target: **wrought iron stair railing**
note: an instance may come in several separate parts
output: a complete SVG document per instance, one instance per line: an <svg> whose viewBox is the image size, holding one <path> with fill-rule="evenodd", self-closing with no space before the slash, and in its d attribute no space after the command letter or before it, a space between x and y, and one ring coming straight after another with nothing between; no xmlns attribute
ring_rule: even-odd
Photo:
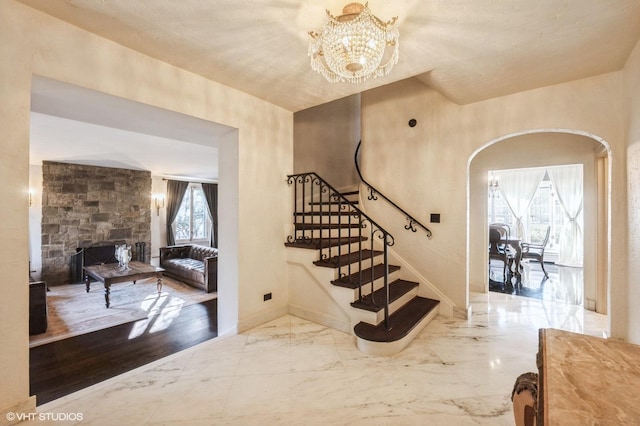
<svg viewBox="0 0 640 426"><path fill-rule="evenodd" d="M413 232L417 232L416 225L421 228L426 232L428 238L432 238L432 231L415 218L383 194L376 188L363 178L358 162L358 155L361 147L362 141L360 141L357 146L354 158L356 170L361 180L367 187L369 191L368 200L376 201L379 195L382 198L406 216L407 223L404 228Z"/></svg>
<svg viewBox="0 0 640 426"><path fill-rule="evenodd" d="M293 233L287 239L288 245L318 249L321 257L315 264L330 263L338 269L338 277L332 284L357 289L358 300L363 303L371 304L384 309L384 326L389 330L389 271L388 248L394 244L393 236L363 212L337 190L314 172L289 175L286 183L294 186ZM374 296L375 282L383 277L383 300L377 300ZM375 257L383 255L382 264L376 264ZM370 284L370 291L365 295L362 288ZM376 247L376 240L380 246Z"/></svg>

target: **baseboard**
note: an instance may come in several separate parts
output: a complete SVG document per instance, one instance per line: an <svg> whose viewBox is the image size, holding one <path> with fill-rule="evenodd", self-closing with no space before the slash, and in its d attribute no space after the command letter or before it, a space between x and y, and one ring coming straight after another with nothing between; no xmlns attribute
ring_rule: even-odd
<svg viewBox="0 0 640 426"><path fill-rule="evenodd" d="M31 396L26 400L22 401L5 408L0 411L0 424L5 425L12 425L20 423L27 420L38 420L36 410L36 396Z"/></svg>
<svg viewBox="0 0 640 426"><path fill-rule="evenodd" d="M238 332L238 328L236 327L232 327L232 328L221 331L222 332L219 331L217 338L222 338L230 336L239 334Z"/></svg>
<svg viewBox="0 0 640 426"><path fill-rule="evenodd" d="M472 307L470 304L466 309L464 308L454 307L453 312L453 316L454 318L463 319L465 320L471 318L472 314Z"/></svg>
<svg viewBox="0 0 640 426"><path fill-rule="evenodd" d="M256 314L246 319L238 321L237 329L238 333L242 333L246 331L286 315L288 314L288 306L284 306L268 311L263 311Z"/></svg>
<svg viewBox="0 0 640 426"><path fill-rule="evenodd" d="M303 319L340 331L353 336L352 326L350 322L331 317L319 312L313 312L296 305L289 305L288 313L299 318Z"/></svg>

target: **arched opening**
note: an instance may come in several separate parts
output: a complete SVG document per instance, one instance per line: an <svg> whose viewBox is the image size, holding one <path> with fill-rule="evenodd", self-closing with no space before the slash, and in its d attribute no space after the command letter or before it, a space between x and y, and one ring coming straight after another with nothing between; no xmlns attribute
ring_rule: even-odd
<svg viewBox="0 0 640 426"><path fill-rule="evenodd" d="M468 291L484 292L488 291L489 280L487 247L488 243L488 222L487 218L489 185L487 181L488 171L495 170L554 166L580 163L583 167L584 210L584 290L584 308L601 313L607 313L607 303L609 251L609 171L610 151L607 143L596 136L577 131L564 129L541 129L512 134L490 141L472 155L469 161L468 180Z"/></svg>

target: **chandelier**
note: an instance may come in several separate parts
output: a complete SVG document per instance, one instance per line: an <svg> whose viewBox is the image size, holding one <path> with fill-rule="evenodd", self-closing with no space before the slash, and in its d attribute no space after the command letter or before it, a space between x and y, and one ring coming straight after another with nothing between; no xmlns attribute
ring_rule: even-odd
<svg viewBox="0 0 640 426"><path fill-rule="evenodd" d="M311 58L311 68L323 76L331 83L340 82L360 83L372 76L377 77L387 75L398 60L398 42L399 34L396 17L385 23L371 13L367 4L351 3L343 8L342 15L335 17L327 10L327 17L320 33L309 31L310 39L308 54ZM388 46L392 49L389 60L382 64L382 62Z"/></svg>

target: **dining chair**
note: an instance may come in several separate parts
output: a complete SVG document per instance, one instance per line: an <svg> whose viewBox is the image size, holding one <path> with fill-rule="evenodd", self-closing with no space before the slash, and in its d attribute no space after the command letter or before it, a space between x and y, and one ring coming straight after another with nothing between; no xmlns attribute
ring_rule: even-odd
<svg viewBox="0 0 640 426"><path fill-rule="evenodd" d="M542 243L522 242L522 259L530 258L536 260L540 263L542 270L546 278L550 278L544 266L544 252L550 236L550 226L547 226L546 234L544 239Z"/></svg>
<svg viewBox="0 0 640 426"><path fill-rule="evenodd" d="M504 224L491 224L489 228L489 262L493 259L503 262L503 282L506 282L508 277L507 271L509 271L509 275L510 275L512 263L515 257L514 253L509 249L509 245L505 242L510 239L510 229L508 225Z"/></svg>

